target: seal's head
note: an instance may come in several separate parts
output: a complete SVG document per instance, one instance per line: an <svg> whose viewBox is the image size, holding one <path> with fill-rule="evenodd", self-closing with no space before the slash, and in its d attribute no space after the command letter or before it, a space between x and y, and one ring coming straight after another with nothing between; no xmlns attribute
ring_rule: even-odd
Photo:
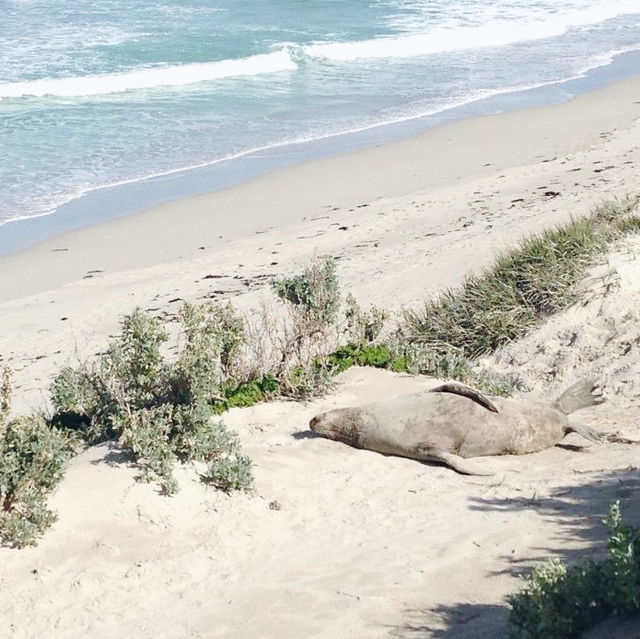
<svg viewBox="0 0 640 639"><path fill-rule="evenodd" d="M353 446L358 446L361 431L364 424L364 415L362 409L356 408L343 408L329 411L315 416L309 423L310 429L318 434L328 438L346 443Z"/></svg>

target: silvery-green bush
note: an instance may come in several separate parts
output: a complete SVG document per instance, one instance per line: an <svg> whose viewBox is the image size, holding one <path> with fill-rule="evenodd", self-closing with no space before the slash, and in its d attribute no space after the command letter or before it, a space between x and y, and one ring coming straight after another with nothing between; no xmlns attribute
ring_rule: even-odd
<svg viewBox="0 0 640 639"><path fill-rule="evenodd" d="M238 489L251 489L252 477L245 461L239 459L237 438L231 437L222 423L213 420L214 404L223 396L225 376L233 367L242 339L241 320L230 306L218 307L208 304L197 306L185 304L180 313L180 347L176 357L169 359L162 352L168 338L167 330L160 321L138 308L123 319L121 333L113 340L104 354L91 365L63 369L51 385L51 398L55 411L52 423L78 430L91 442L114 437L122 449L130 454L142 470L142 479L159 481L164 493L173 494L178 488L172 469L177 462L198 461L210 464L220 456L242 465L242 480L232 486Z"/></svg>
<svg viewBox="0 0 640 639"><path fill-rule="evenodd" d="M56 519L55 513L47 507L47 498L62 478L66 462L72 453L72 442L63 432L49 426L42 416L24 416L13 419L9 416L11 391L9 380L9 372L6 368L0 375L0 544L13 547L22 547L35 544L38 538Z"/></svg>

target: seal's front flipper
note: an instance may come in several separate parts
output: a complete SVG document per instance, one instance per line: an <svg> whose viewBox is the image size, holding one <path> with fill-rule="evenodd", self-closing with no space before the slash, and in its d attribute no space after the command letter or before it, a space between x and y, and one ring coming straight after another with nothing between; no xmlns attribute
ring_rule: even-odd
<svg viewBox="0 0 640 639"><path fill-rule="evenodd" d="M440 449L427 446L417 446L416 458L422 461L432 461L439 462L448 466L457 472L463 474L470 475L489 476L495 473L478 468L471 462L459 456Z"/></svg>
<svg viewBox="0 0 640 639"><path fill-rule="evenodd" d="M468 398L476 402L485 408L493 412L498 413L499 411L492 401L479 391L471 387L459 382L449 382L431 389L430 392L445 392L460 395Z"/></svg>

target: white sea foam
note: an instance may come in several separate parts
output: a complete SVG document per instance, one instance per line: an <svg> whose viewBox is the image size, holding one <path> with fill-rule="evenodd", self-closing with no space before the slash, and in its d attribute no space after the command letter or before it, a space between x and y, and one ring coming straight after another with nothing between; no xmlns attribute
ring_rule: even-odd
<svg viewBox="0 0 640 639"><path fill-rule="evenodd" d="M43 217L53 214L64 204L93 192L111 188L125 186L160 177L164 177L222 164L260 153L273 152L278 149L361 133L372 130L395 125L432 116L479 101L502 95L560 84L584 77L590 71L610 64L617 55L640 50L640 44L614 50L594 56L572 76L529 84L517 84L493 90L477 90L459 98L445 101L431 107L390 114L376 121L357 126L319 133L304 134L263 145L255 146L211 160L157 172L152 172L127 179L118 180L105 184L79 188L60 195L48 203L42 202L41 206L27 214L4 218L0 210L0 226L28 219Z"/></svg>
<svg viewBox="0 0 640 639"><path fill-rule="evenodd" d="M539 39L561 35L565 28L549 23L544 30L539 28L534 31L529 24L515 25L511 24L507 30L504 25L491 25L480 27L467 27L454 30L443 28L423 34L417 34L398 37L390 37L351 42L339 42L311 45L304 48L306 55L337 61L347 61L362 58L406 58L458 50L466 50L492 46L502 46L526 40Z"/></svg>
<svg viewBox="0 0 640 639"><path fill-rule="evenodd" d="M521 42L539 40L564 35L570 28L598 24L621 15L640 13L640 0L620 1L557 15L551 19L518 21L495 21L479 26L450 26L394 37L383 37L359 41L318 43L304 47L304 53L310 56L337 61L346 61L364 58L407 58L425 55L490 47L504 46Z"/></svg>
<svg viewBox="0 0 640 639"><path fill-rule="evenodd" d="M298 67L285 48L276 52L251 56L244 58L152 68L140 69L130 72L59 78L47 78L30 81L0 84L0 98L41 97L45 96L74 97L105 95L134 90L173 86L182 86L232 77L248 76L294 70Z"/></svg>
<svg viewBox="0 0 640 639"><path fill-rule="evenodd" d="M225 27L218 32L213 22L202 29L205 40L193 39L194 51L200 52L214 44L223 56L239 58L197 64L162 62L168 50L172 60L179 59L180 36L175 44L153 25L144 21L145 34L136 30L144 22L124 20L108 24L58 24L44 19L38 32L18 28L31 22L15 11L14 23L0 23L0 118L0 147L10 150L7 178L0 187L0 226L14 220L51 214L62 204L92 191L227 162L246 156L276 153L278 148L356 133L425 117L506 92L554 84L583 75L588 69L609 64L616 54L637 50L640 0L508 0L495 4L462 0L390 0L385 4L403 6L393 18L369 23L365 13L358 32L364 40L339 42L338 27L308 35L317 43L289 42L292 31L261 21L269 35ZM265 76L264 86L232 87L224 102L200 100L199 83L226 78L292 71L301 68L295 83L287 87L288 76ZM161 119L151 112L133 126L122 125L146 109L135 90L164 89L174 98L186 84L184 100L170 99ZM446 52L503 46L531 40L534 44L509 53L507 65L497 64L498 75L491 76L491 61L505 55L501 49L468 55L471 67L468 77L457 68L460 56ZM398 83L388 87L379 80L390 77L366 60L394 58L408 59L398 66ZM95 147L83 154L82 144L60 143L68 133L73 140L75 130L95 135ZM78 100L102 101L97 120L90 109L68 112ZM195 130L207 130L216 144L199 143ZM398 98L376 100L376 90L385 95L400 86ZM247 57L246 43L268 53ZM118 0L95 0L98 12ZM177 132L191 139L184 152ZM119 73L114 65L128 62L133 67ZM189 19L195 24L206 17L207 10ZM191 12L177 7L172 20ZM633 15L625 20L605 22L624 13ZM193 110L191 97L208 108ZM141 57L149 61L149 67L135 66ZM281 153L295 156L299 151L283 148ZM138 0L127 0L127 5L145 5ZM473 58L483 67L475 74ZM410 59L439 53L438 58ZM39 73L50 77L27 81ZM118 101L117 109L110 110L110 103ZM32 0L6 0L13 4Z"/></svg>

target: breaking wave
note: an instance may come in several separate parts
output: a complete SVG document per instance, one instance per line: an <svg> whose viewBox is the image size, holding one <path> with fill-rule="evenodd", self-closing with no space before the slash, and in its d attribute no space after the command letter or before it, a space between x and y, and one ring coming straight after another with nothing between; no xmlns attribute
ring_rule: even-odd
<svg viewBox="0 0 640 639"><path fill-rule="evenodd" d="M46 96L69 97L100 96L136 90L160 87L182 86L232 77L248 76L294 70L298 67L285 48L276 52L251 56L245 58L153 68L140 69L122 73L118 73L58 78L47 78L29 81L0 84L0 98L42 97Z"/></svg>

